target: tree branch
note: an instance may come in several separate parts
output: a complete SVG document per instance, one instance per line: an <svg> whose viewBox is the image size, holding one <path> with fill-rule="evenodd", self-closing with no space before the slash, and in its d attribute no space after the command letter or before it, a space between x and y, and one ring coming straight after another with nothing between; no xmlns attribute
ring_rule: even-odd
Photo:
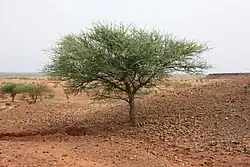
<svg viewBox="0 0 250 167"><path fill-rule="evenodd" d="M118 100L122 100L128 102L129 102L129 100L120 96L116 96L112 95L111 96L105 95L99 95L99 97L104 98L106 98Z"/></svg>
<svg viewBox="0 0 250 167"><path fill-rule="evenodd" d="M119 89L121 91L126 92L126 89L125 89L121 87L116 83L109 80L102 76L98 76L98 78L109 84L115 88Z"/></svg>

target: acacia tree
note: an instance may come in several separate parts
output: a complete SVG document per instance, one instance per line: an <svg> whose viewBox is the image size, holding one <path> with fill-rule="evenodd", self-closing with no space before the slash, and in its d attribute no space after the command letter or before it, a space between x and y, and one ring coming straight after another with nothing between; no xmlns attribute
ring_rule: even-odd
<svg viewBox="0 0 250 167"><path fill-rule="evenodd" d="M193 41L189 41L184 39L178 39L169 35L165 35L155 30L151 31L134 27L130 25L118 24L113 25L109 24L95 23L91 28L78 34L70 34L65 36L57 42L56 46L52 47L49 51L51 58L51 62L44 67L45 73L62 81L66 81L69 88L74 92L84 91L91 84L98 92L92 95L105 98L121 99L129 103L129 110L130 120L133 125L137 125L137 119L138 115L135 104L135 96L138 90L146 86L151 85L157 81L167 77L174 72L184 72L192 74L202 73L205 69L209 68L206 62L202 60L200 54L209 49L206 44Z"/></svg>
<svg viewBox="0 0 250 167"><path fill-rule="evenodd" d="M20 83L7 82L5 83L4 84L0 86L0 92L10 94L12 100L10 101L14 102L16 95L22 93L24 90L24 86L25 88L24 84Z"/></svg>

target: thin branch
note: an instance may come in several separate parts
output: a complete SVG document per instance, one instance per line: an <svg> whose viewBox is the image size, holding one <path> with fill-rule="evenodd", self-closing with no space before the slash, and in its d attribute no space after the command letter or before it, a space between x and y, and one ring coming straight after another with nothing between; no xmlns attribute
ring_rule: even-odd
<svg viewBox="0 0 250 167"><path fill-rule="evenodd" d="M118 85L118 84L109 80L102 76L98 76L98 78L109 84L115 88L119 89L121 91L126 92L126 90Z"/></svg>
<svg viewBox="0 0 250 167"><path fill-rule="evenodd" d="M99 95L99 97L113 99L118 100L122 100L128 102L129 102L129 100L120 96L116 96L112 95L113 96L103 95Z"/></svg>

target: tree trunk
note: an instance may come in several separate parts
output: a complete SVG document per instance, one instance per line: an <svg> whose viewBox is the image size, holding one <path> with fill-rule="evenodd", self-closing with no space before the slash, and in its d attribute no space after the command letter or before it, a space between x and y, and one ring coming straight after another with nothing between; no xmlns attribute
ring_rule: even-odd
<svg viewBox="0 0 250 167"><path fill-rule="evenodd" d="M11 96L12 100L10 101L14 102L14 101L16 94L11 94Z"/></svg>
<svg viewBox="0 0 250 167"><path fill-rule="evenodd" d="M130 106L129 110L129 114L130 120L133 126L136 126L138 122L138 115L135 104L134 94L130 95L129 96L129 108Z"/></svg>
<svg viewBox="0 0 250 167"><path fill-rule="evenodd" d="M34 95L34 100L33 98L34 102L35 103L36 103L38 96L36 95Z"/></svg>

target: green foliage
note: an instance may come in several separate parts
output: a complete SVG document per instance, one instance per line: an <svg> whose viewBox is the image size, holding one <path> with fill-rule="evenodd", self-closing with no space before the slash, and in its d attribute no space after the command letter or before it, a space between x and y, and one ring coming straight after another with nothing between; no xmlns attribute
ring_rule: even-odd
<svg viewBox="0 0 250 167"><path fill-rule="evenodd" d="M16 83L8 82L2 84L0 89L1 91L1 92L5 93L9 93L9 94L13 93L15 88L17 85Z"/></svg>
<svg viewBox="0 0 250 167"><path fill-rule="evenodd" d="M28 84L30 85L26 85L26 89L25 92L22 93L28 93L30 97L31 97L34 102L36 102L37 99L39 94L39 87L38 89L37 85L33 84Z"/></svg>
<svg viewBox="0 0 250 167"><path fill-rule="evenodd" d="M29 94L33 101L36 102L36 101L38 97L42 97L44 93L52 92L53 91L46 86L47 85L39 84L30 84L18 83L8 82L1 85L0 90L0 92L8 94L12 97L12 100L13 102L16 95L21 93L25 94Z"/></svg>
<svg viewBox="0 0 250 167"><path fill-rule="evenodd" d="M20 83L16 84L16 87L14 88L14 92L17 94L21 93L25 93L27 90L27 85L22 83Z"/></svg>
<svg viewBox="0 0 250 167"><path fill-rule="evenodd" d="M46 94L52 95L52 91L50 88L43 84L29 84L25 85L25 88L23 93L28 93L34 102L34 103L36 102L38 97L40 97L41 100L42 98L42 96ZM54 96L50 96L52 97Z"/></svg>
<svg viewBox="0 0 250 167"><path fill-rule="evenodd" d="M22 92L21 88L22 90L22 85L20 84L9 82L5 82L7 83L2 84L0 88L1 92L3 93L10 94L11 98L12 96L12 101L14 101L14 99L16 95L16 94L20 93L21 90Z"/></svg>
<svg viewBox="0 0 250 167"><path fill-rule="evenodd" d="M131 105L134 101L134 96L137 91L150 84L153 85L157 81L169 76L174 72L185 72L191 74L200 74L206 69L210 67L206 62L201 59L200 55L205 51L209 50L206 44L190 41L183 39L178 39L169 35L162 34L156 30L149 31L122 24L116 25L108 25L97 23L89 29L78 34L70 34L63 37L49 52L51 55L51 63L44 68L44 72L50 76L56 78L61 81L67 81L68 88L75 92L86 90L87 86L94 82L99 83L98 89L100 89L99 93L93 95L109 98L121 99L126 101Z"/></svg>
<svg viewBox="0 0 250 167"><path fill-rule="evenodd" d="M152 31L150 32L143 29L137 29L131 26L119 25L104 25L99 23L93 25L93 28L88 31L75 35L73 34L67 35L58 42L56 47L51 50L52 58L51 56L52 63L45 67L45 72L51 76L56 76L60 78L60 80L67 81L72 89L79 90L84 90L89 82L96 81L101 82L104 87L108 88L110 91L117 90L124 92L136 93L136 91L149 83L167 76L176 71L191 73L199 73L210 66L200 59L199 55L209 48L204 44L199 44L193 41L179 40L168 35L163 35L156 31Z"/></svg>

